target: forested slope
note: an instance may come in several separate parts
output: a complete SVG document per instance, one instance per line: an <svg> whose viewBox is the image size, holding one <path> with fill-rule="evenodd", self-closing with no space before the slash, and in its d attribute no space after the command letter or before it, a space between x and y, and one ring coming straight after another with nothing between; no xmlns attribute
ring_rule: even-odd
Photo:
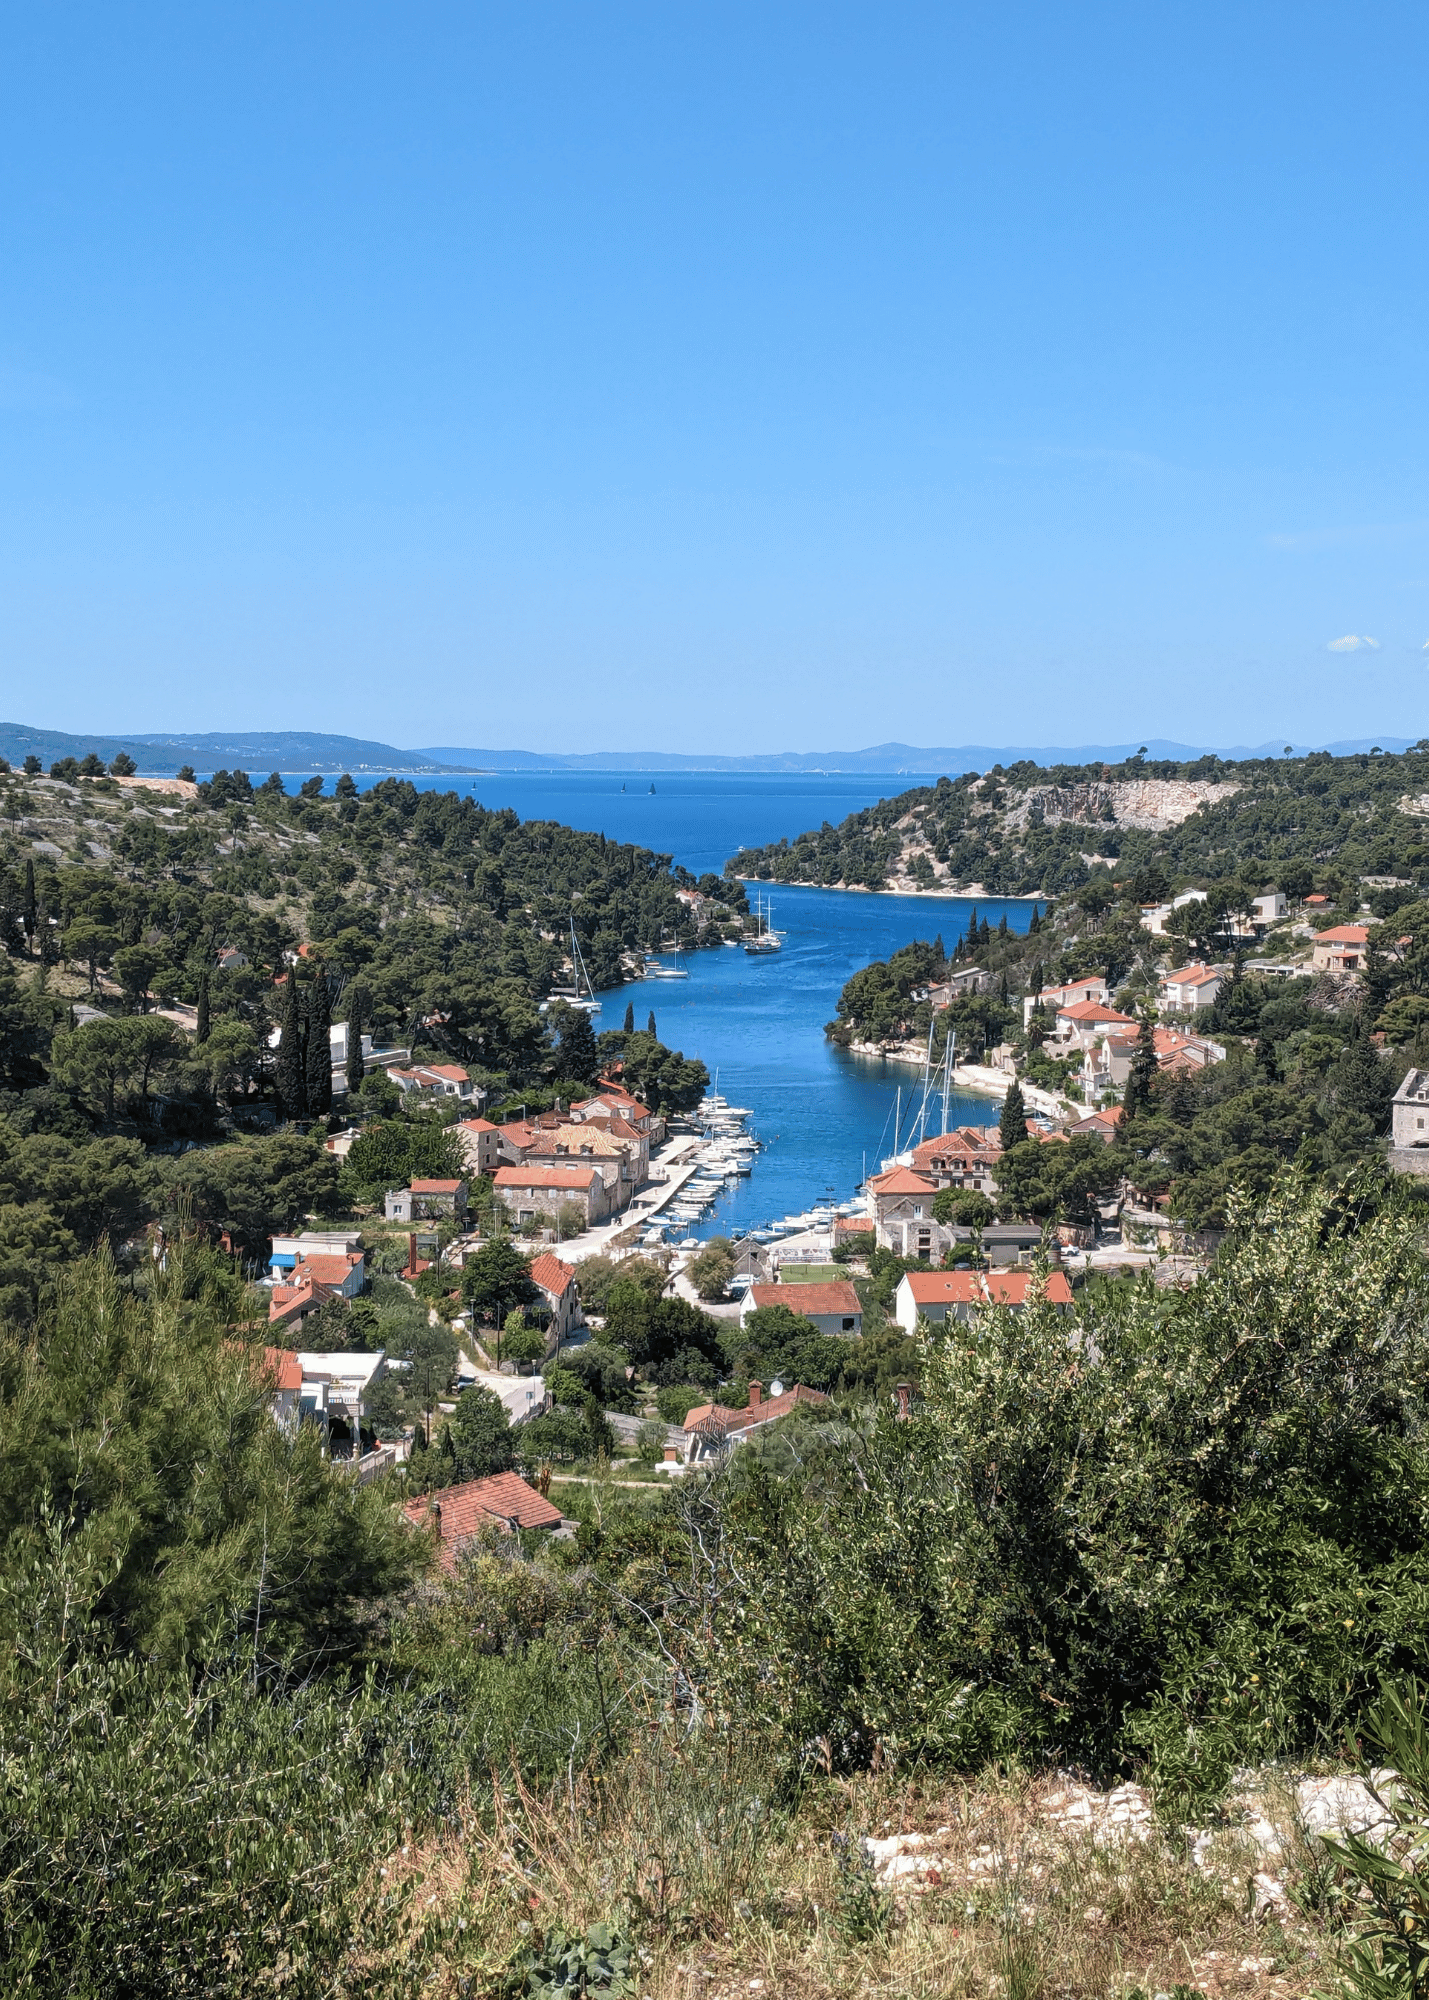
<svg viewBox="0 0 1429 2000"><path fill-rule="evenodd" d="M1163 883L1192 878L1215 882L1249 869L1284 882L1285 870L1411 877L1429 872L1429 745L1398 755L1309 756L1230 763L1209 755L1183 764L1132 759L1118 766L1044 767L1024 763L913 789L789 841L740 851L729 863L743 878L869 888L956 889L976 884L992 895L1054 895L1078 888L1102 859L1122 877L1145 876L1152 901Z"/></svg>

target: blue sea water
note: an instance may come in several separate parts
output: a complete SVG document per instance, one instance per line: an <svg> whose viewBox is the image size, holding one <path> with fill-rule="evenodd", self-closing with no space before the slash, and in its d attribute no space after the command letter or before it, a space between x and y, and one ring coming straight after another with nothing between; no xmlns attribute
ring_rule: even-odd
<svg viewBox="0 0 1429 2000"><path fill-rule="evenodd" d="M653 1009L662 1041L704 1061L729 1103L751 1108L750 1128L765 1143L749 1177L737 1183L694 1233L704 1236L759 1225L829 1199L843 1201L894 1147L895 1108L902 1091L901 1135L906 1141L919 1073L913 1066L848 1055L826 1039L823 1026L833 1017L840 989L851 973L913 941L941 936L947 950L965 930L972 906L967 899L776 887L772 888L774 926L786 937L782 953L758 958L727 946L688 955L688 980L648 980L605 993L598 1028L619 1028L628 1002L642 1027ZM523 818L550 819L670 854L694 873L720 869L741 848L789 837L926 781L893 774L671 774L652 777L604 773L520 772L461 779L415 777L420 788L467 791L489 808L511 807ZM955 1091L948 1106L949 1124L993 1123L1000 1109L996 1099ZM1024 932L1032 905L991 899L978 904L979 913ZM939 1130L943 1107L936 1097L929 1106L927 1131Z"/></svg>

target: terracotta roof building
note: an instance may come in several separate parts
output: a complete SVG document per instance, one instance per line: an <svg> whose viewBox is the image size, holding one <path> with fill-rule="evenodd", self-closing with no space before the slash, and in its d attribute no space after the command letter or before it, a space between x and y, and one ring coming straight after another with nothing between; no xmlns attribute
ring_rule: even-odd
<svg viewBox="0 0 1429 2000"><path fill-rule="evenodd" d="M561 1511L514 1473L509 1472L467 1482L416 1498L404 1504L403 1515L413 1528L432 1527L437 1539L439 1560L448 1571L453 1571L464 1547L485 1528L495 1525L509 1532L519 1529L548 1529L558 1527L562 1520Z"/></svg>
<svg viewBox="0 0 1429 2000"><path fill-rule="evenodd" d="M749 1404L744 1410L733 1410L714 1404L697 1406L689 1411L684 1422L686 1460L691 1461L710 1456L749 1437L755 1431L780 1420L801 1404L812 1406L828 1404L828 1396L799 1384L766 1400L761 1383L754 1381L749 1384Z"/></svg>
<svg viewBox="0 0 1429 2000"><path fill-rule="evenodd" d="M964 1271L908 1272L903 1275L895 1294L895 1318L911 1335L920 1319L939 1324L950 1316L966 1321L976 1309L994 1304L1018 1310L1026 1306L1028 1292L1037 1280L1031 1271L1006 1269L983 1272ZM1063 1311L1073 1303L1070 1284L1064 1271L1051 1271L1043 1282L1046 1301Z"/></svg>
<svg viewBox="0 0 1429 2000"><path fill-rule="evenodd" d="M851 1282L845 1280L825 1283L755 1284L749 1287L741 1306L741 1324L755 1311L764 1307L783 1306L809 1321L823 1334L858 1336L862 1330L862 1308L856 1289Z"/></svg>

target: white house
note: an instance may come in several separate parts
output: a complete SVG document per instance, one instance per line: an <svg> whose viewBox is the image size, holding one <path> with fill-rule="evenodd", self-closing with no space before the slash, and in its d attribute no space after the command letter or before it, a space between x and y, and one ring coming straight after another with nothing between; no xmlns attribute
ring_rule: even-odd
<svg viewBox="0 0 1429 2000"><path fill-rule="evenodd" d="M1160 982L1158 996L1162 1007L1183 1011L1193 1011L1213 1005L1228 978L1227 968L1192 964L1167 973Z"/></svg>
<svg viewBox="0 0 1429 2000"><path fill-rule="evenodd" d="M907 1272L900 1280L894 1299L894 1317L909 1335L915 1333L919 1319L936 1325L950 1318L966 1322L978 1308L998 1304L1018 1311L1026 1307L1028 1292L1036 1277L1032 1271L1006 1269L987 1271L949 1271ZM1046 1300L1059 1310L1066 1310L1073 1302L1067 1274L1059 1270L1049 1272L1043 1282Z"/></svg>
<svg viewBox="0 0 1429 2000"><path fill-rule="evenodd" d="M1389 1158L1391 1166L1402 1172L1429 1174L1429 1070L1410 1069L1395 1093L1392 1103L1392 1134Z"/></svg>
<svg viewBox="0 0 1429 2000"><path fill-rule="evenodd" d="M1140 918L1142 926L1158 936L1166 935L1166 922L1176 910L1193 901L1205 902L1209 892L1197 889L1184 892L1169 902L1154 906L1144 906Z"/></svg>
<svg viewBox="0 0 1429 2000"><path fill-rule="evenodd" d="M1092 1002L1107 1003L1110 996L1106 980L1100 976L1089 976L1067 985L1045 988L1038 994L1024 996L1023 1003L1024 1028L1028 1023L1034 1008L1040 1003L1047 1013L1056 1013L1060 1008L1080 1002Z"/></svg>
<svg viewBox="0 0 1429 2000"><path fill-rule="evenodd" d="M740 1324L744 1325L754 1311L764 1307L782 1306L805 1318L821 1334L858 1336L862 1329L862 1309L855 1286L846 1280L827 1283L751 1284L740 1307Z"/></svg>

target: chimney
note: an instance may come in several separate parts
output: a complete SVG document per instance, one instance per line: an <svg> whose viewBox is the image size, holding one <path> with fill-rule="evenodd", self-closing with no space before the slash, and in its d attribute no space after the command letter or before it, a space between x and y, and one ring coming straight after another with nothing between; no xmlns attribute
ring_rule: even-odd
<svg viewBox="0 0 1429 2000"><path fill-rule="evenodd" d="M911 1416L911 1404L912 1384L905 1380L896 1384L896 1394L898 1407L897 1411L898 1421L908 1421Z"/></svg>
<svg viewBox="0 0 1429 2000"><path fill-rule="evenodd" d="M431 1511L437 1539L442 1539L442 1523L443 1511L440 1501L433 1502Z"/></svg>
<svg viewBox="0 0 1429 2000"><path fill-rule="evenodd" d="M752 1410L761 1407L763 1392L763 1385L757 1381L751 1381L749 1385L748 1408Z"/></svg>

